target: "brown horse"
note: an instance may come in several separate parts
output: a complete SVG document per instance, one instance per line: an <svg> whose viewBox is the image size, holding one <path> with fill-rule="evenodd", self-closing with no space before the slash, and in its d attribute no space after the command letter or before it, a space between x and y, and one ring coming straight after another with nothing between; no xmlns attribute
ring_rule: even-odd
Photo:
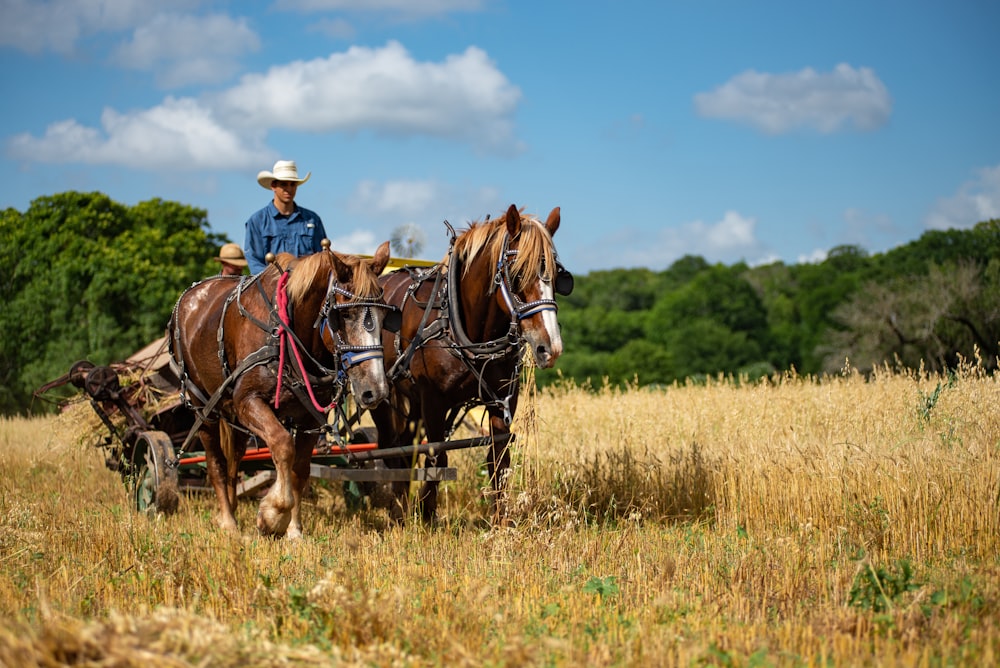
<svg viewBox="0 0 1000 668"><path fill-rule="evenodd" d="M381 277L387 303L401 310L402 324L398 333L383 332L385 359L392 386L389 401L372 409L380 448L411 443L416 434L415 420L421 419L428 442L444 441L450 434L459 415L471 405L483 405L488 413L491 432L496 440L486 455L493 490L495 521L502 520L505 481L510 461L506 435L516 410L524 348L529 349L537 367L550 368L563 350L553 292L573 279L558 263L552 237L560 225L560 209L553 209L545 223L523 214L513 204L502 217L475 223L455 238L444 260L429 271L401 270ZM423 519L433 520L437 504L437 482L426 482L420 494ZM400 522L406 514L407 482L393 484L395 501L390 508L391 517ZM426 459L425 466L447 466L447 452ZM387 460L388 466L401 467L412 465L412 461Z"/></svg>
<svg viewBox="0 0 1000 668"><path fill-rule="evenodd" d="M311 455L326 422L325 412L342 397L349 380L352 397L361 408L369 408L386 398L389 390L382 362L381 330L386 308L377 278L389 260L389 242L384 242L370 260L324 250L298 259L283 253L258 275L243 278L213 277L192 285L178 300L169 324L172 360L182 384L182 397L197 414L197 433L205 452L209 479L218 497L220 527L237 532L235 515L238 464L252 435L270 449L277 480L260 503L256 524L262 535L301 537L300 499L309 477ZM233 444L226 448L226 433L230 424Z"/></svg>

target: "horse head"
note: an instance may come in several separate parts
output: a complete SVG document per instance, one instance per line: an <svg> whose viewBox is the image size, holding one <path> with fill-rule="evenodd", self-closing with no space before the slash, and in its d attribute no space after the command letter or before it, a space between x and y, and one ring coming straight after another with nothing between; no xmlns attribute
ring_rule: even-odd
<svg viewBox="0 0 1000 668"><path fill-rule="evenodd" d="M497 273L494 280L500 305L518 325L519 331L538 368L550 368L562 353L563 347L554 296L556 292L566 293L562 287L569 274L559 265L552 239L560 224L560 207L553 208L544 224L536 218L525 216L512 204L507 211L505 223L506 234L497 257Z"/></svg>
<svg viewBox="0 0 1000 668"><path fill-rule="evenodd" d="M361 409L367 409L385 399L389 391L384 369L381 336L383 321L388 309L377 279L389 261L389 241L381 244L372 258L366 258L339 253L329 250L317 255L324 258L324 267L329 267L326 292L314 325L326 350L338 361L338 367L350 382L352 396ZM304 268L301 264L295 273L301 273ZM289 283L289 293L293 293L293 285ZM293 281L300 277L293 274Z"/></svg>

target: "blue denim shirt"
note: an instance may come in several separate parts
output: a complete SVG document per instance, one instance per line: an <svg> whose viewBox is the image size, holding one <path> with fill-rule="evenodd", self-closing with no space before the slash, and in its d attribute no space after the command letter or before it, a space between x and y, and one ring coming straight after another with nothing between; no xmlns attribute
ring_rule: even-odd
<svg viewBox="0 0 1000 668"><path fill-rule="evenodd" d="M246 233L244 251L251 273L256 274L265 268L265 256L268 252L275 253L286 252L298 256L310 254L322 250L321 240L327 236L319 215L312 211L296 205L294 213L287 216L280 213L274 205L273 199L268 205L251 215L246 224Z"/></svg>

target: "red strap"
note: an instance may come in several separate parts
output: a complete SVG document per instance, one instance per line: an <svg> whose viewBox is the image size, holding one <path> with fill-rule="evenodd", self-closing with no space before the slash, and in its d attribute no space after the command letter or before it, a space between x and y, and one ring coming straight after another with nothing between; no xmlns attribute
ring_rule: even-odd
<svg viewBox="0 0 1000 668"><path fill-rule="evenodd" d="M299 351L295 344L295 339L289 336L288 298L286 289L289 273L284 271L279 278L275 298L276 308L280 322L278 327L279 345L279 366L274 405L275 410L279 408L282 380L284 373L286 341L291 339L291 348L302 374L303 381L313 405L319 412L326 413L336 404L333 402L325 408L321 406L315 396Z"/></svg>

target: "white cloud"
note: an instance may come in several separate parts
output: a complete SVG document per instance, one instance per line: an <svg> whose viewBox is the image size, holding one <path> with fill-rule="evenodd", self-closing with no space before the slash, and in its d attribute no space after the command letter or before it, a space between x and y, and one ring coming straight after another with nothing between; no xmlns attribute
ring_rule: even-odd
<svg viewBox="0 0 1000 668"><path fill-rule="evenodd" d="M354 221L364 221L365 229L373 234L377 243L389 239L405 224L418 227L423 236L422 250L417 253L419 257L436 259L444 256L450 237L443 221L447 220L457 232L474 220L482 220L488 215L496 216L504 212L511 202L501 200L499 191L492 187L464 187L432 180L401 180L378 182L368 180L360 182L349 197L344 207ZM351 247L356 252L372 253L352 241ZM331 225L327 223L327 230L331 231Z"/></svg>
<svg viewBox="0 0 1000 668"><path fill-rule="evenodd" d="M18 159L54 163L119 164L148 169L249 168L272 160L274 153L263 146L267 133L278 128L313 133L370 131L401 136L427 135L456 140L503 152L516 145L510 118L521 94L479 49L471 48L440 63L417 63L399 44L391 43L382 49L353 49L327 58L272 67L266 74L245 76L236 87L202 99L168 97L157 107L125 113L105 108L100 129L84 126L71 119L51 124L41 138L23 132L7 141L7 154Z"/></svg>
<svg viewBox="0 0 1000 668"><path fill-rule="evenodd" d="M975 178L961 185L956 194L938 200L925 218L924 224L927 229L969 228L982 221L1000 218L1000 165L980 169Z"/></svg>
<svg viewBox="0 0 1000 668"><path fill-rule="evenodd" d="M726 211L721 220L713 222L691 221L678 226L660 229L655 239L646 238L629 230L621 230L617 238L605 240L594 249L594 256L582 260L597 265L606 265L607 259L604 255L607 248L623 249L615 253L618 266L627 267L646 267L654 269L666 268L676 260L686 255L700 256L711 262L731 263L745 260L752 265L773 261L774 257L755 236L756 218L744 216L735 211Z"/></svg>
<svg viewBox="0 0 1000 668"><path fill-rule="evenodd" d="M350 200L349 208L354 211L363 212L367 214L409 220L424 214L438 201L442 199L442 185L430 181L404 180L381 183L367 180L359 182Z"/></svg>
<svg viewBox="0 0 1000 668"><path fill-rule="evenodd" d="M224 81L237 72L239 67L238 58L246 53L259 50L260 40L244 19L237 19L219 14L204 16L160 14L135 29L130 40L118 47L111 61L123 68L155 71L160 85L170 88L195 83L203 84Z"/></svg>
<svg viewBox="0 0 1000 668"><path fill-rule="evenodd" d="M390 135L425 135L467 141L481 148L502 151L520 150L513 137L512 116L521 95L483 51L472 46L460 54L448 56L440 63L416 61L398 42L390 42L383 48L354 47L329 57L274 66L265 73L245 75L238 85L219 95L215 103L223 115L245 127L281 128L313 133L370 131Z"/></svg>
<svg viewBox="0 0 1000 668"><path fill-rule="evenodd" d="M375 235L372 231L363 229L356 229L344 236L335 237L331 239L331 247L335 250L342 253L357 254L373 254L380 242L376 241Z"/></svg>
<svg viewBox="0 0 1000 668"><path fill-rule="evenodd" d="M699 221L684 224L683 233L688 240L705 247L705 255L728 254L734 251L740 252L754 248L757 244L754 234L756 223L756 218L747 218L734 211L727 211L722 220L709 224Z"/></svg>
<svg viewBox="0 0 1000 668"><path fill-rule="evenodd" d="M235 19L223 14L202 16L178 13L161 13L156 3L140 0L0 0L4 20L0 25L0 46L7 46L31 53L51 51L65 55L73 54L81 41L99 35L103 37L96 45L113 46L114 40L102 36L118 36L133 31L130 39L110 48L110 62L118 67L155 72L161 87L175 87L195 83L217 83L233 76L239 69L238 57L258 49L261 42L244 19ZM170 4L171 12L196 8L202 0L173 0Z"/></svg>
<svg viewBox="0 0 1000 668"><path fill-rule="evenodd" d="M814 249L810 254L800 254L797 258L797 263L802 264L818 264L824 261L827 257L828 251L824 249Z"/></svg>
<svg viewBox="0 0 1000 668"><path fill-rule="evenodd" d="M83 126L70 119L52 124L40 139L25 133L14 136L8 143L8 154L15 158L50 163L78 162L88 164L114 164L145 169L170 169L174 170L238 168L270 161L274 154L263 148L260 142L234 133L209 110L190 98L179 99L167 98L161 105L148 110L123 115L112 109L104 109L101 120L101 130Z"/></svg>
<svg viewBox="0 0 1000 668"><path fill-rule="evenodd" d="M892 100L885 86L872 69L864 67L856 69L846 64L839 64L830 73L819 73L810 68L787 74L760 73L752 70L739 74L713 91L696 94L694 100L698 113L705 117L744 122L767 134L782 134L801 128L810 128L823 133L831 133L850 126L860 130L873 130L885 124L891 114Z"/></svg>
<svg viewBox="0 0 1000 668"><path fill-rule="evenodd" d="M98 34L119 32L133 28L158 12L158 4L143 0L3 0L0 6L4 19L0 24L0 46L9 46L31 53L39 53L48 50L64 54L73 53L80 39ZM171 7L174 11L197 5L199 0L172 0Z"/></svg>

